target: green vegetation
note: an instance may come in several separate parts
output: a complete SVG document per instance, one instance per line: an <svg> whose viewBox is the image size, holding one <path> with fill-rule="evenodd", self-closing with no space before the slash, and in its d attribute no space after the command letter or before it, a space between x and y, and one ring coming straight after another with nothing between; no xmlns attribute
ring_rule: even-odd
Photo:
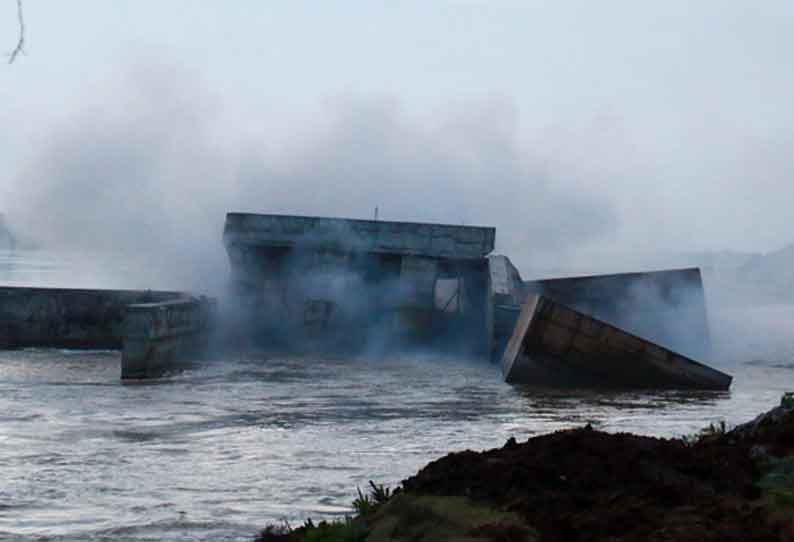
<svg viewBox="0 0 794 542"><path fill-rule="evenodd" d="M794 407L794 392L785 392L781 399L781 406L788 408Z"/></svg>
<svg viewBox="0 0 794 542"><path fill-rule="evenodd" d="M483 542L496 540L537 541L537 533L528 527L515 515L498 511L476 503L464 497L417 496L408 494L399 494L382 507L370 520L371 528L367 542L403 541L408 542Z"/></svg>
<svg viewBox="0 0 794 542"><path fill-rule="evenodd" d="M359 516L368 516L373 512L381 505L388 501L392 495L391 490L381 485L376 485L371 479L369 483L372 488L370 494L363 494L360 488L357 488L358 497L353 501L352 505L354 509Z"/></svg>
<svg viewBox="0 0 794 542"><path fill-rule="evenodd" d="M788 507L794 507L794 456L787 456L780 459L775 460L768 465L766 472L760 480L759 485L767 502L775 508Z"/></svg>
<svg viewBox="0 0 794 542"><path fill-rule="evenodd" d="M498 540L509 540L533 542L537 540L537 533L528 527L515 515L498 511L476 503L464 497L419 496L407 494L398 490L393 492L381 485L377 485L370 481L371 490L367 495L357 488L358 496L352 504L358 515L331 522L323 521L316 524L309 519L299 528L293 529L287 524L267 526L257 537L257 542L488 542Z"/></svg>
<svg viewBox="0 0 794 542"><path fill-rule="evenodd" d="M729 432L730 429L725 421L726 420L721 420L717 423L711 423L706 427L699 432L701 438L705 438L724 435Z"/></svg>
<svg viewBox="0 0 794 542"><path fill-rule="evenodd" d="M367 538L369 530L364 522L358 519L347 517L343 520L329 522L323 521L315 526L310 520L304 525L303 536L296 539L305 542L364 542Z"/></svg>

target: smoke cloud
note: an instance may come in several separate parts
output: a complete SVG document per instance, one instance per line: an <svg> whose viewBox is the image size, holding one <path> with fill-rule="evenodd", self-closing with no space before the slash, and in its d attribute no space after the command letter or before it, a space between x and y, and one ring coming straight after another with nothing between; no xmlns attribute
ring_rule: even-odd
<svg viewBox="0 0 794 542"><path fill-rule="evenodd" d="M505 252L563 253L613 231L618 221L611 202L559 166L523 147L518 134L519 114L509 101L494 99L469 103L450 109L433 122L412 117L396 99L346 96L324 102L315 124L286 135L278 149L253 141L244 141L237 146L225 142L219 104L194 76L163 65L158 69L135 70L123 79L123 87L109 92L96 89L87 106L45 133L26 162L12 192L9 216L18 228L49 249L84 256L91 280L114 286L218 290L228 273L220 235L226 211L240 211L370 218L376 206L382 219L497 226L498 247Z"/></svg>
<svg viewBox="0 0 794 542"><path fill-rule="evenodd" d="M726 239L740 239L749 247L757 236L771 246L779 237L784 214L766 213L791 168L784 137L779 145L753 136L762 128L753 124L751 134L712 148L702 142L712 137L705 127L692 136L703 140L691 149L681 147L679 127L639 132L638 124L613 109L598 117L590 128L568 133L561 125L536 124L514 101L500 96L459 101L417 114L407 102L389 95L343 94L321 101L294 126L280 119L271 126L267 114L252 110L247 121L262 128L239 130L229 104L195 73L164 61L149 59L81 91L78 109L68 110L58 121L37 127L20 166L3 188L3 211L14 231L70 258L70 275L52 285L69 286L191 289L218 295L227 283L229 268L220 238L225 212L238 211L372 218L376 206L382 219L496 226L498 252L509 255L527 278L705 265L704 275L714 347L721 359L733 358L740 345L751 345L756 355L786 357L794 340L780 323L793 321L785 308L747 313L746 307L769 304L780 297L778 290L760 297L794 262L787 259L749 274L724 270L701 253L675 254L720 237L724 225ZM761 214L775 218L762 233L749 227ZM744 154L727 152L741 142ZM726 129L717 142L730 138Z"/></svg>

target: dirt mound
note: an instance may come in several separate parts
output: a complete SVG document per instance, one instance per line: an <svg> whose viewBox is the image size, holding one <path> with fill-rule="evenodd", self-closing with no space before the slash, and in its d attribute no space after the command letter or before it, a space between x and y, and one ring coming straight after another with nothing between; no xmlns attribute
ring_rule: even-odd
<svg viewBox="0 0 794 542"><path fill-rule="evenodd" d="M794 454L794 398L787 395L779 406L759 416L750 422L737 427L723 438L750 450L752 456L765 455L778 458Z"/></svg>
<svg viewBox="0 0 794 542"><path fill-rule="evenodd" d="M762 510L750 503L761 495L757 483L760 473L748 450L750 440L738 446L735 438L722 435L692 444L679 440L668 440L625 434L606 434L587 427L538 437L521 444L511 440L502 448L481 453L469 452L453 453L428 465L417 474L403 483L404 491L426 495L462 495L494 505L519 515L539 531L543 540L559 541L614 540L638 541L655 540L780 540L779 528L767 521Z"/></svg>
<svg viewBox="0 0 794 542"><path fill-rule="evenodd" d="M536 437L520 444L511 438L503 448L480 453L469 451L454 453L431 463L409 479L391 496L373 483L373 499L358 496L357 516L338 522L309 525L286 533L264 530L258 540L383 542L468 540L481 542L534 541L693 541L769 541L794 542L794 398L787 394L776 408L729 432L723 425L706 428L697 439L663 439L626 434L607 434L587 427Z"/></svg>

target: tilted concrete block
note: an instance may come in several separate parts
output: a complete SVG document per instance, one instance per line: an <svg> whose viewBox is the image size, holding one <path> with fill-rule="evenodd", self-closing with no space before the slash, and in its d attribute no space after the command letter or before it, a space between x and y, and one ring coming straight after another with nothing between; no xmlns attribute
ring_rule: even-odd
<svg viewBox="0 0 794 542"><path fill-rule="evenodd" d="M507 382L519 384L592 387L728 389L732 380L731 376L566 306L540 295L530 295L523 307L502 359L503 376ZM587 323L575 328L561 327L560 320L569 321L579 320Z"/></svg>

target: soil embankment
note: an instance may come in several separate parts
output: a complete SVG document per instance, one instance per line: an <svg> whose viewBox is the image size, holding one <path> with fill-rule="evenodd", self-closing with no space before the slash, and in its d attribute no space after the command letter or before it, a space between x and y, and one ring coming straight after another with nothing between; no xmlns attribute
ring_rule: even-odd
<svg viewBox="0 0 794 542"><path fill-rule="evenodd" d="M511 439L504 447L479 453L470 451L453 453L431 463L403 483L399 493L387 499L382 494L362 508L359 500L358 515L348 521L300 529L279 535L263 533L260 539L265 540L454 540L485 541L520 540L569 541L794 541L794 406L785 398L781 406L732 431L713 426L694 439L662 439L626 434L608 434L585 427L532 438L521 444Z"/></svg>

